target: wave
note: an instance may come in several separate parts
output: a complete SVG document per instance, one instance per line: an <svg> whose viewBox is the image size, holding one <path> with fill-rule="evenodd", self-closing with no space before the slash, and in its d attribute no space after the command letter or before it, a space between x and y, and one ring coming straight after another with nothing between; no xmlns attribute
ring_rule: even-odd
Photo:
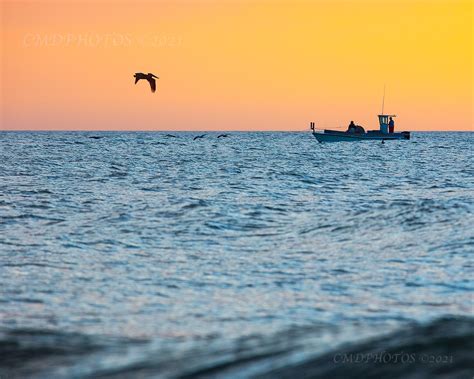
<svg viewBox="0 0 474 379"><path fill-rule="evenodd" d="M382 337L377 337L368 341L347 345L319 356L310 358L291 366L285 366L263 373L259 378L344 378L348 379L357 378L427 378L472 378L474 367L472 356L474 349L474 318L443 318L425 325L415 325Z"/></svg>
<svg viewBox="0 0 474 379"><path fill-rule="evenodd" d="M317 335L321 329L282 332L268 339L255 337L253 342L241 341L230 348L206 348L208 341L199 341L206 344L187 351L170 351L153 341L23 329L0 331L0 377L97 378L149 378L232 378L237 377L272 378L369 378L472 378L474 364L471 358L474 350L474 318L462 317L446 317L424 324L412 324L388 335L380 335L367 340L345 344L321 354L321 346L314 348L315 354L302 340L312 333Z"/></svg>

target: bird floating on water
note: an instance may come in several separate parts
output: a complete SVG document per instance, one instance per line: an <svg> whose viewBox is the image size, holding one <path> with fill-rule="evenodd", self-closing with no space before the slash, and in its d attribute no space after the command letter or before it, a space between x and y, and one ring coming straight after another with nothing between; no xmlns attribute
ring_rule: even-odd
<svg viewBox="0 0 474 379"><path fill-rule="evenodd" d="M160 79L159 78L159 77L151 73L146 74L142 73L136 73L134 74L135 80L135 85L140 79L144 79L148 81L150 85L152 93L153 92L155 92L156 88L156 82L154 78Z"/></svg>

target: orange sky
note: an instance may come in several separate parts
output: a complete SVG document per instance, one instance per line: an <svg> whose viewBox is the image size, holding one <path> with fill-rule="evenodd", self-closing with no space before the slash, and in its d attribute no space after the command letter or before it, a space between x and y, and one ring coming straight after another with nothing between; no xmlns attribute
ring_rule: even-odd
<svg viewBox="0 0 474 379"><path fill-rule="evenodd" d="M398 114L396 129L401 130L473 130L473 65L472 61L473 13L472 0L304 1L289 0L165 1L87 1L76 2L1 1L1 129L85 130L305 130L312 119L320 127L339 127L353 120L369 129L377 127L376 115L380 112L384 83L387 88L385 112ZM152 94L146 82L134 83L133 72L154 72L159 76L157 93Z"/></svg>

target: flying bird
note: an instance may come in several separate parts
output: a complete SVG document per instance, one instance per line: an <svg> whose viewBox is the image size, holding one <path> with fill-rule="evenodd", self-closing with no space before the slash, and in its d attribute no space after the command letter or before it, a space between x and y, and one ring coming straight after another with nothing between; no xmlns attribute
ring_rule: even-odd
<svg viewBox="0 0 474 379"><path fill-rule="evenodd" d="M207 134L201 134L203 135L199 135L193 138L193 140L204 138L204 136Z"/></svg>
<svg viewBox="0 0 474 379"><path fill-rule="evenodd" d="M218 138L225 138L229 136L228 134L221 134L216 137Z"/></svg>
<svg viewBox="0 0 474 379"><path fill-rule="evenodd" d="M140 79L144 79L148 81L150 85L152 93L153 92L155 92L156 88L156 82L154 78L160 79L157 76L151 73L146 74L142 73L136 73L134 74L135 80L135 85Z"/></svg>

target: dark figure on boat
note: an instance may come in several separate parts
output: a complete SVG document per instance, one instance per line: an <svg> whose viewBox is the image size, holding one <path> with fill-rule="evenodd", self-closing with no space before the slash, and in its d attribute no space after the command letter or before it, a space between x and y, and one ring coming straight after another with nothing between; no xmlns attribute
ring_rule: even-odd
<svg viewBox="0 0 474 379"><path fill-rule="evenodd" d="M348 127L347 132L349 133L364 134L365 132L364 128L362 126L354 124L354 123L355 122L351 121Z"/></svg>
<svg viewBox="0 0 474 379"><path fill-rule="evenodd" d="M352 133L354 133L356 128L356 124L355 126L354 121L351 121L348 127L347 132Z"/></svg>
<svg viewBox="0 0 474 379"><path fill-rule="evenodd" d="M392 117L390 117L389 126L389 133L394 133L394 119L393 121Z"/></svg>

